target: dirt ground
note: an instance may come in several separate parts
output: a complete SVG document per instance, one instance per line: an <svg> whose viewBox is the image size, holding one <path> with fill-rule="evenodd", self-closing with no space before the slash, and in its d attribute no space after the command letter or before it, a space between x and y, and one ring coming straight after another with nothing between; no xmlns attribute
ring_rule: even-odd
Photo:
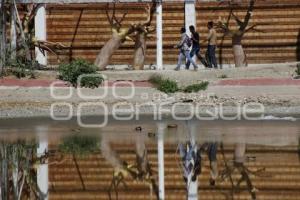
<svg viewBox="0 0 300 200"><path fill-rule="evenodd" d="M181 71L177 72L169 70L163 71L108 71L104 72L110 81L125 80L134 80L138 82L143 82L147 80L154 74L158 73L168 78L178 81L179 85L184 85L206 80L210 82L208 89L198 93L184 94L186 93L165 94L146 84L138 84L133 88L125 87L107 88L107 94L100 97L104 92L105 88L89 89L82 89L81 91L85 96L84 98L78 94L78 89L65 87L57 87L51 94L51 90L47 85L54 81L56 76L56 72L42 71L37 72L38 76L38 80L43 80L46 85L34 85L35 83L24 85L20 87L6 86L0 83L0 118L28 117L41 116L50 116L51 112L51 108L55 105L55 113L63 115L69 112L69 108L64 104L68 103L73 108L72 115L76 115L79 107L83 103L102 103L106 105L110 114L114 107L125 107L129 105L140 106L140 110L141 114L148 114L153 112L153 104L158 105L164 105L168 114L174 104L181 103L182 105L176 107L175 112L185 114L189 112L187 108L188 104L196 105L200 105L199 112L206 112L205 107L210 105L226 107L227 114L231 114L235 112L237 104L244 105L248 103L261 103L265 108L265 114L287 116L294 115L300 115L300 80L293 80L292 77L295 70L295 65L286 65L284 66L278 66L252 67L236 69L210 70L199 70L198 72L188 71ZM102 111L97 110L94 105L86 107L82 113L86 115L101 114ZM218 78L225 74L227 78ZM67 97L70 92L73 93Z"/></svg>

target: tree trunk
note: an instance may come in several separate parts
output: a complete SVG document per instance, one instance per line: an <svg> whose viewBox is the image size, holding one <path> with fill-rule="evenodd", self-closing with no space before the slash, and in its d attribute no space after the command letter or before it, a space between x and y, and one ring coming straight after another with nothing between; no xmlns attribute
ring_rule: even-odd
<svg viewBox="0 0 300 200"><path fill-rule="evenodd" d="M141 34L137 34L136 39L135 45L134 60L133 66L134 70L143 70L144 68L145 59L146 53L146 37L147 37L145 33L139 33Z"/></svg>
<svg viewBox="0 0 300 200"><path fill-rule="evenodd" d="M139 133L136 137L136 155L137 167L140 172L147 173L148 159L147 151L145 143L145 139L146 139L144 135L140 134Z"/></svg>
<svg viewBox="0 0 300 200"><path fill-rule="evenodd" d="M124 41L124 38L121 36L117 34L113 34L112 38L103 46L94 63L98 68L100 70L105 70L106 66L108 65L111 58L113 54L121 45Z"/></svg>
<svg viewBox="0 0 300 200"><path fill-rule="evenodd" d="M0 77L3 74L4 66L6 62L6 12L4 4L6 2L3 0L1 0L0 18Z"/></svg>
<svg viewBox="0 0 300 200"><path fill-rule="evenodd" d="M118 169L122 169L123 167L123 163L117 153L112 149L108 139L104 138L102 138L101 143L101 152L106 161L111 164L114 168Z"/></svg>
<svg viewBox="0 0 300 200"><path fill-rule="evenodd" d="M16 59L16 55L17 41L16 24L16 13L15 8L13 3L11 3L10 8L10 13L11 17L10 24L11 28L10 29L10 50L11 56L9 57L13 60Z"/></svg>
<svg viewBox="0 0 300 200"><path fill-rule="evenodd" d="M245 53L242 46L241 39L242 41L242 36L233 36L232 40L232 44L234 59L235 67L245 67L247 66L247 62Z"/></svg>
<svg viewBox="0 0 300 200"><path fill-rule="evenodd" d="M19 193L18 184L18 173L19 175L18 166L19 168L18 161L18 144L15 144L13 148L12 156L13 168L12 176L13 182L13 197L14 195L13 199L16 200L17 200L19 195L18 191Z"/></svg>
<svg viewBox="0 0 300 200"><path fill-rule="evenodd" d="M7 146L5 144L1 144L1 177L1 199L3 200L7 200L8 198L8 165L7 150Z"/></svg>

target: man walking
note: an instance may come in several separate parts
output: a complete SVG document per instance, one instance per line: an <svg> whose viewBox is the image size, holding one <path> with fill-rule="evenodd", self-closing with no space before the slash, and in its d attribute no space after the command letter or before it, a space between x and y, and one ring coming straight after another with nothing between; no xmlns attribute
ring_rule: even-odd
<svg viewBox="0 0 300 200"><path fill-rule="evenodd" d="M209 31L207 39L208 39L208 46L207 50L208 64L209 68L212 68L213 65L216 70L218 67L215 54L217 41L217 35L216 31L213 27L214 24L211 20L207 25Z"/></svg>
<svg viewBox="0 0 300 200"><path fill-rule="evenodd" d="M194 70L197 71L198 69L198 67L195 62L191 59L189 49L191 45L191 43L190 39L187 35L186 33L186 29L185 28L181 28L181 39L180 43L174 46L174 48L179 48L180 50L178 58L178 63L176 68L175 69L175 70L179 71L182 63L182 59L185 57L188 61L189 62L194 66Z"/></svg>
<svg viewBox="0 0 300 200"><path fill-rule="evenodd" d="M195 27L192 25L188 27L190 28L189 29L191 33L192 47L192 49L190 53L190 57L193 58L194 55L196 55L202 64L206 67L208 67L208 65L206 61L200 54L200 48L199 39L200 41L199 33L195 31ZM186 69L189 69L190 63L188 60L186 64Z"/></svg>

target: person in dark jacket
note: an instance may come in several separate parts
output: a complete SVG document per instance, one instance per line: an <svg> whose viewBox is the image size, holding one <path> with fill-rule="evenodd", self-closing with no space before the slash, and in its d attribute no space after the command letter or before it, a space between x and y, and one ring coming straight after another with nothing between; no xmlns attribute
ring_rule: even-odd
<svg viewBox="0 0 300 200"><path fill-rule="evenodd" d="M192 58L196 55L197 57L200 61L205 67L208 67L208 65L206 61L200 54L200 45L199 41L200 39L198 31L197 33L194 26L192 25L188 27L191 33L192 47L191 51L190 52L190 57ZM186 69L189 69L190 63L189 59L186 64Z"/></svg>

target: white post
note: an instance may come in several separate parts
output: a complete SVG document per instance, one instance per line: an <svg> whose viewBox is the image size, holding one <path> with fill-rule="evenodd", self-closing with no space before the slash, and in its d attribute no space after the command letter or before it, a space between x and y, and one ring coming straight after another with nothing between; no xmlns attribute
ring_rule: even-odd
<svg viewBox="0 0 300 200"><path fill-rule="evenodd" d="M162 5L161 1L157 3L156 12L156 35L157 41L156 58L156 64L157 70L162 70L163 68L163 48L162 39L163 41L162 34Z"/></svg>
<svg viewBox="0 0 300 200"><path fill-rule="evenodd" d="M192 173L188 176L187 185L187 192L188 200L198 200L198 178L195 179L197 180L193 182L191 179L193 174ZM193 120L189 120L191 121L187 121L189 137L191 143L194 148L197 148L196 144L196 137L197 131L196 122ZM196 149L196 150L197 151L199 149Z"/></svg>
<svg viewBox="0 0 300 200"><path fill-rule="evenodd" d="M158 123L157 125L158 131L157 129L158 137L158 166L159 184L159 200L163 200L165 199L165 195L164 178L164 134L166 127L167 126L163 123Z"/></svg>
<svg viewBox="0 0 300 200"><path fill-rule="evenodd" d="M185 27L187 31L187 34L190 36L189 26L192 25L196 28L196 15L195 0L185 0Z"/></svg>
<svg viewBox="0 0 300 200"><path fill-rule="evenodd" d="M37 40L46 40L47 35L46 32L46 11L45 6L41 6L38 10L35 17L35 36ZM47 54L44 56L36 46L35 50L36 56L36 61L40 64L46 66L47 64Z"/></svg>
<svg viewBox="0 0 300 200"><path fill-rule="evenodd" d="M37 184L43 196L42 199L44 200L48 200L48 164L39 164L37 168ZM37 130L37 136L39 144L37 150L37 155L38 157L44 155L44 153L48 151L48 147L47 128L45 127L37 127L36 132Z"/></svg>

